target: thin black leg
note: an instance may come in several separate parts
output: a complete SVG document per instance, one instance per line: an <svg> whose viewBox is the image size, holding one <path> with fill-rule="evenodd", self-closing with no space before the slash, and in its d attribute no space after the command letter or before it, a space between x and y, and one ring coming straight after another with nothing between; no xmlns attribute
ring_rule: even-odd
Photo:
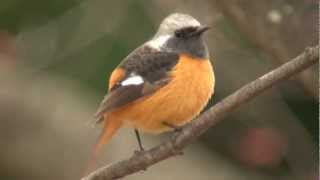
<svg viewBox="0 0 320 180"><path fill-rule="evenodd" d="M141 138L138 130L136 129L134 129L139 146L140 150L140 151L144 151L144 147L143 149Z"/></svg>

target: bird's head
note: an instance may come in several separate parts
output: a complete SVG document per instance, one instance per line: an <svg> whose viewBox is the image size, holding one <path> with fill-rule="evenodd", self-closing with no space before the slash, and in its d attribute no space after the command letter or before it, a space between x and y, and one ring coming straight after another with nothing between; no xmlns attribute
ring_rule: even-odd
<svg viewBox="0 0 320 180"><path fill-rule="evenodd" d="M147 43L153 48L172 51L176 51L180 53L188 53L195 56L207 56L206 46L202 38L203 33L207 31L210 27L201 25L199 21L198 21L190 15L178 13L174 13L165 18L160 25L158 30L154 37Z"/></svg>

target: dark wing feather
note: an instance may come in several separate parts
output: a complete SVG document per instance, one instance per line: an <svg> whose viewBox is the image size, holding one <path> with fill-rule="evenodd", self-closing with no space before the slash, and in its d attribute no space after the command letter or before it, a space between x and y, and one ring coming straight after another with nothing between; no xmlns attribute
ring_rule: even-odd
<svg viewBox="0 0 320 180"><path fill-rule="evenodd" d="M126 102L129 102L134 100L140 97L142 95L140 95L142 91L143 86L138 86L133 85L129 86L125 86L118 88L117 89L117 90L109 92L104 98L99 107L99 108L96 113L95 116L97 118L98 122L102 120L103 119L101 119L104 113L118 107L126 104Z"/></svg>
<svg viewBox="0 0 320 180"><path fill-rule="evenodd" d="M114 86L104 98L96 114L97 122L101 122L103 119L103 115L104 113L127 104L147 95L151 94L157 90L162 87L170 81L170 77L168 72L177 64L179 58L178 54L169 52L163 52L155 51L150 48L146 46L142 46L144 47L139 48L129 55L120 65L121 68L125 69L126 73L126 76ZM135 85L121 86L121 82L131 75L133 73L138 75L143 78L144 82L143 84Z"/></svg>

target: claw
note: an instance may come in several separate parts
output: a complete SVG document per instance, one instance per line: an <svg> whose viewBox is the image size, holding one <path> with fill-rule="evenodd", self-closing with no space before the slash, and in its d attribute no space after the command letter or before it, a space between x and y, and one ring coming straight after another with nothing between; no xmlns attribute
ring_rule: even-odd
<svg viewBox="0 0 320 180"><path fill-rule="evenodd" d="M175 130L173 131L176 132L176 133L181 131L182 129L182 127L180 126L175 125L167 122L163 122L163 126L164 125Z"/></svg>

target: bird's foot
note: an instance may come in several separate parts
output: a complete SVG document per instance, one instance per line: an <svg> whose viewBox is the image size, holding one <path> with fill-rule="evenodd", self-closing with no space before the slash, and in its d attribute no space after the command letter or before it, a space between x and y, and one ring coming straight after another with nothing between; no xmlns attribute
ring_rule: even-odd
<svg viewBox="0 0 320 180"><path fill-rule="evenodd" d="M163 122L163 125L173 129L175 133L181 132L182 128L181 126L178 126L167 122Z"/></svg>
<svg viewBox="0 0 320 180"><path fill-rule="evenodd" d="M134 153L134 155L142 155L140 154L144 153L144 151L145 151L143 147L139 147L141 148L139 150L135 150Z"/></svg>
<svg viewBox="0 0 320 180"><path fill-rule="evenodd" d="M142 147L141 146L139 150L135 150L134 153L135 156L138 156L144 153L145 151L146 150ZM146 167L142 169L142 172L146 171L148 169Z"/></svg>

